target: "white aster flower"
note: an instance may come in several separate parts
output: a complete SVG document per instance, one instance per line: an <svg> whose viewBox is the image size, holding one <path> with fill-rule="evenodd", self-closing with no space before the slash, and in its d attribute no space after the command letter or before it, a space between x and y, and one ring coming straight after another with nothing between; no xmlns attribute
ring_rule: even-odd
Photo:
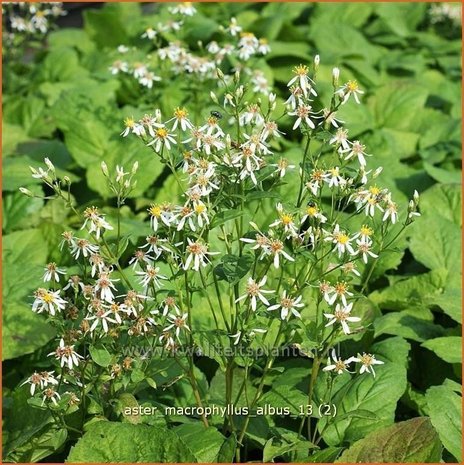
<svg viewBox="0 0 464 465"><path fill-rule="evenodd" d="M108 333L109 329L108 323L116 324L118 322L112 318L111 319L112 311L108 310L101 307L96 312L94 315L88 316L84 319L88 321L93 321L89 330L92 334L100 324L103 329L104 333Z"/></svg>
<svg viewBox="0 0 464 465"><path fill-rule="evenodd" d="M198 241L194 241L187 237L188 244L186 249L188 254L184 266L184 270L187 270L191 268L195 271L200 271L200 266L205 267L209 262L208 255L216 255L220 252L208 252L208 245L204 243Z"/></svg>
<svg viewBox="0 0 464 465"><path fill-rule="evenodd" d="M175 328L175 334L178 339L181 331L190 331L188 324L187 326L188 313L181 314L183 315L177 314L171 314L167 317L170 323L170 324L163 329L163 332L169 332L170 330Z"/></svg>
<svg viewBox="0 0 464 465"><path fill-rule="evenodd" d="M284 256L287 260L288 260L292 262L295 260L284 250L284 247L283 242L278 239L270 239L269 244L269 253L273 255L274 256L273 263L275 268L279 268L280 264L280 255Z"/></svg>
<svg viewBox="0 0 464 465"><path fill-rule="evenodd" d="M269 227L272 228L282 226L287 238L292 237L296 237L298 234L298 229L294 221L294 216L286 212L285 212L281 203L278 203L276 207L279 215L279 219L273 222Z"/></svg>
<svg viewBox="0 0 464 465"><path fill-rule="evenodd" d="M331 355L332 361L328 358L327 366L323 368L323 371L334 371L339 375L345 372L350 372L348 369L349 364L354 361L354 357L350 357L350 358L346 360L342 360L342 358L337 356L335 349L333 349Z"/></svg>
<svg viewBox="0 0 464 465"><path fill-rule="evenodd" d="M66 345L63 338L61 338L58 348L53 352L49 353L48 356L55 356L56 359L60 361L60 366L62 367L66 366L71 370L79 365L79 360L84 358L74 350L74 345Z"/></svg>
<svg viewBox="0 0 464 465"><path fill-rule="evenodd" d="M49 400L53 402L54 405L57 405L57 400L60 400L61 398L60 394L57 392L52 388L47 388L42 392L43 396L42 405L44 405L45 401Z"/></svg>
<svg viewBox="0 0 464 465"><path fill-rule="evenodd" d="M349 150L350 148L349 142L348 139L348 130L343 128L339 128L333 137L329 140L329 144L332 145L336 144L335 145L339 146L338 151L340 152L344 150Z"/></svg>
<svg viewBox="0 0 464 465"><path fill-rule="evenodd" d="M357 239L356 242L358 249L355 254L362 254L362 257L365 264L367 264L368 260L368 256L372 257L373 258L378 258L378 255L374 253L371 251L372 245L373 244L371 240L367 239L363 240L364 239Z"/></svg>
<svg viewBox="0 0 464 465"><path fill-rule="evenodd" d="M337 299L341 299L342 303L346 308L347 302L346 298L354 295L350 292L348 290L349 287L347 283L343 281L340 282L338 282L333 286L331 286L329 291L324 294L324 298L329 305L333 305Z"/></svg>
<svg viewBox="0 0 464 465"><path fill-rule="evenodd" d="M313 95L317 97L317 94L313 87L314 81L313 83L312 79L308 77L309 69L306 65L301 65L294 67L293 72L296 75L288 82L287 87L290 87L295 84L301 89L305 97L307 98L308 92Z"/></svg>
<svg viewBox="0 0 464 465"><path fill-rule="evenodd" d="M170 227L172 221L173 221L174 217L173 213L162 205L152 204L148 210L151 216L150 223L154 231L157 231L160 225L160 222L169 227Z"/></svg>
<svg viewBox="0 0 464 465"><path fill-rule="evenodd" d="M166 122L168 123L174 121L172 128L174 132L177 128L179 124L183 132L193 128L193 125L188 118L188 113L186 109L179 107L175 109L173 118Z"/></svg>
<svg viewBox="0 0 464 465"><path fill-rule="evenodd" d="M348 149L344 149L339 152L343 153L347 153L344 159L348 160L354 157L357 157L360 165L365 168L366 162L365 156L371 156L365 153L365 145L362 144L357 140L349 143L352 145Z"/></svg>
<svg viewBox="0 0 464 465"><path fill-rule="evenodd" d="M34 294L35 299L32 305L32 311L38 313L46 312L53 316L57 313L62 311L65 307L68 302L60 297L60 290L55 291L47 290L43 288L39 288Z"/></svg>
<svg viewBox="0 0 464 465"><path fill-rule="evenodd" d="M352 357L352 361L359 363L363 363L360 369L360 374L361 374L365 372L371 373L375 378L375 373L373 365L379 365L384 364L384 362L376 359L374 355L365 353L361 354L358 354L357 357Z"/></svg>
<svg viewBox="0 0 464 465"><path fill-rule="evenodd" d="M30 395L33 396L37 387L39 387L42 389L48 386L49 384L54 385L58 385L59 383L57 379L53 375L54 371L45 371L39 373L35 372L19 386L22 386L26 384L30 384Z"/></svg>
<svg viewBox="0 0 464 465"><path fill-rule="evenodd" d="M84 212L84 216L85 220L81 228L83 229L89 224L89 234L95 233L96 239L99 240L103 229L108 230L113 230L113 227L106 221L102 215L99 215L97 207L87 207Z"/></svg>
<svg viewBox="0 0 464 465"><path fill-rule="evenodd" d="M159 273L160 269L159 267L154 267L151 265L147 265L146 270L142 271L136 272L136 275L143 277L140 282L144 288L148 288L149 285L153 283L155 287L160 288L162 287L160 280L167 280L167 277Z"/></svg>
<svg viewBox="0 0 464 465"><path fill-rule="evenodd" d="M298 128L303 121L310 129L315 129L315 125L311 119L310 120L310 115L313 115L312 109L311 105L304 104L300 104L294 111L288 113L289 116L298 116L294 124L292 129L294 130Z"/></svg>
<svg viewBox="0 0 464 465"><path fill-rule="evenodd" d="M325 326L327 327L333 325L337 323L341 324L344 334L350 334L350 329L347 323L352 323L361 321L361 318L352 316L350 316L353 305L353 303L348 304L350 305L344 306L337 304L334 313L324 313L324 316L330 320Z"/></svg>
<svg viewBox="0 0 464 465"><path fill-rule="evenodd" d="M269 165L276 168L275 173L279 175L280 178L284 177L286 173L287 169L294 169L296 165L289 164L289 161L285 158L280 158L278 162L275 164L271 164Z"/></svg>
<svg viewBox="0 0 464 465"><path fill-rule="evenodd" d="M352 95L357 104L360 104L359 95L364 94L364 91L360 90L358 84L356 80L350 80L341 87L336 93L342 98L342 104L345 104Z"/></svg>
<svg viewBox="0 0 464 465"><path fill-rule="evenodd" d="M281 298L279 303L268 307L268 310L271 311L279 309L281 310L281 319L285 320L288 316L293 314L296 318L302 318L297 308L305 307L302 302L301 304L302 296L294 297L287 296L287 292L283 291Z"/></svg>
<svg viewBox="0 0 464 465"><path fill-rule="evenodd" d="M64 275L66 272L64 269L58 268L54 262L52 262L47 264L48 265L44 268L45 274L44 272L43 278L44 282L47 282L52 280L56 282L60 282L60 274Z"/></svg>
<svg viewBox="0 0 464 465"><path fill-rule="evenodd" d="M242 27L241 27L238 25L235 17L232 17L229 24L228 28L225 30L228 32L233 36L235 36L242 31Z"/></svg>
<svg viewBox="0 0 464 465"><path fill-rule="evenodd" d="M257 304L257 298L266 306L271 305L264 295L265 294L273 293L273 290L265 290L261 289L265 284L267 280L266 275L258 284L253 278L249 277L247 282L246 289L246 293L234 301L237 302L249 298L250 300L252 310L256 312Z"/></svg>
<svg viewBox="0 0 464 465"><path fill-rule="evenodd" d="M171 144L177 145L177 143L172 134L170 134L164 126L158 127L155 132L155 135L153 140L146 145L149 146L154 146L155 152L160 153L162 148L166 147L167 150L171 150Z"/></svg>

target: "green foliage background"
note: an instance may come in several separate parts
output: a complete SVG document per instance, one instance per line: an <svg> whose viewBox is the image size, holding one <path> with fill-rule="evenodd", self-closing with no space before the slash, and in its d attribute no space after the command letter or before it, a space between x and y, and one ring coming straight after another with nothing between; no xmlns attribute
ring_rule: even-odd
<svg viewBox="0 0 464 465"><path fill-rule="evenodd" d="M287 460L295 450L299 461L405 461L432 462L461 460L461 220L461 30L448 24L431 25L427 13L430 3L309 3L229 4L196 4L199 13L186 23L185 40L192 44L210 40L219 24L234 16L244 28L270 40L271 51L259 66L279 90L281 103L292 66L311 62L316 53L321 55L320 77L329 83L332 66L341 67L343 81L354 77L366 91L361 106L347 105L338 113L350 126L350 137L361 138L374 156L369 163L385 167L379 182L389 188L399 203L404 203L416 188L421 194L421 219L414 224L396 250L384 258L377 268L368 298L375 317L362 343L389 361L376 379L365 379L347 392L341 378L334 395L343 412L375 412L375 418L367 414L343 415L323 432L327 448L308 457L285 425L256 420L247 437L256 449L256 460ZM133 44L145 48L139 34L151 23L155 13L142 14L141 5L134 3L107 4L100 10L85 10L83 29L59 29L49 34L46 46L30 62L4 67L3 122L3 320L4 452L6 461L65 460L76 438L56 426L48 413L28 407L26 388L15 388L34 368L46 367L44 354L50 352L55 331L30 310L31 296L41 279L43 264L53 260L63 265L58 247L61 232L76 222L62 204L24 197L17 189L23 186L38 194L43 189L30 176L29 165L36 166L47 156L73 183L73 193L79 205L105 205L110 219L114 207L99 167L103 159L112 170L119 163L129 166L137 159L140 163L138 186L124 211L123 231L134 245L146 233L135 220L145 220L145 206L154 201L175 200L179 193L152 153L131 138L121 139L122 118L160 107L166 115L188 98L188 89L180 84L183 76L161 84L160 90L146 91L135 82L121 81L107 71L119 44ZM228 461L235 446L213 427L197 441L199 425L186 423L167 430L165 422L146 418L130 423L95 423L71 451L69 461ZM306 360L280 361L287 369L281 378L276 369L263 402L299 405L308 366ZM162 404L188 404L189 392L181 386L164 391ZM219 371L209 383L203 374L204 386L212 400L222 384ZM298 140L289 141L287 157L298 165L301 152ZM160 437L159 444L133 449L153 436ZM410 434L410 451L394 442ZM398 445L390 448L371 448L386 441ZM346 341L355 351L362 342ZM98 431L109 441L95 441ZM320 86L323 97L331 89ZM118 447L104 448L115 440Z"/></svg>

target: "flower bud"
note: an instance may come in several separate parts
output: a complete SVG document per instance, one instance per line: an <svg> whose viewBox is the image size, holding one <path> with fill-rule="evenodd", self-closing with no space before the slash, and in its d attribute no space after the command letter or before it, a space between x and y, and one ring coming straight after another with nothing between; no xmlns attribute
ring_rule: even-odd
<svg viewBox="0 0 464 465"><path fill-rule="evenodd" d="M137 172L139 165L138 161L135 161L132 168L131 173L133 175Z"/></svg>
<svg viewBox="0 0 464 465"><path fill-rule="evenodd" d="M20 187L19 189L21 193L22 193L28 196L28 197L32 197L34 196L33 193L29 190L23 187Z"/></svg>
<svg viewBox="0 0 464 465"><path fill-rule="evenodd" d="M68 176L64 176L63 179L63 181L66 183L64 184L71 185L71 181L69 177Z"/></svg>
<svg viewBox="0 0 464 465"><path fill-rule="evenodd" d="M49 170L53 171L54 173L55 169L55 168L53 164L50 160L50 159L46 157L44 160L45 163Z"/></svg>
<svg viewBox="0 0 464 465"><path fill-rule="evenodd" d="M125 180L124 185L124 186L126 189L130 188L131 185L129 180Z"/></svg>
<svg viewBox="0 0 464 465"><path fill-rule="evenodd" d="M319 55L315 55L314 60L314 70L316 71L318 69L320 62L320 57Z"/></svg>
<svg viewBox="0 0 464 465"><path fill-rule="evenodd" d="M271 92L268 97L269 99L269 103L273 104L276 100L276 94Z"/></svg>
<svg viewBox="0 0 464 465"><path fill-rule="evenodd" d="M332 82L334 87L338 87L339 83L339 80L340 72L339 68L335 67L332 71Z"/></svg>
<svg viewBox="0 0 464 465"><path fill-rule="evenodd" d="M242 84L241 86L238 87L235 93L235 94L237 98L238 99L239 99L243 96L244 92L244 88Z"/></svg>
<svg viewBox="0 0 464 465"><path fill-rule="evenodd" d="M252 228L258 231L259 231L259 228L256 223L255 223L251 221L249 223Z"/></svg>
<svg viewBox="0 0 464 465"><path fill-rule="evenodd" d="M224 74L221 70L220 68L216 68L216 72L217 76L220 80L223 80L224 78Z"/></svg>
<svg viewBox="0 0 464 465"><path fill-rule="evenodd" d="M414 190L413 197L414 202L416 206L419 204L419 194L417 190Z"/></svg>
<svg viewBox="0 0 464 465"><path fill-rule="evenodd" d="M109 173L107 165L103 160L101 163L101 169L103 173L105 176L109 176Z"/></svg>
<svg viewBox="0 0 464 465"><path fill-rule="evenodd" d="M374 179L378 177L381 173L383 171L383 167L378 167L374 172L372 178Z"/></svg>
<svg viewBox="0 0 464 465"><path fill-rule="evenodd" d="M233 79L236 84L240 81L240 72L238 69L234 74L234 75Z"/></svg>
<svg viewBox="0 0 464 465"><path fill-rule="evenodd" d="M210 93L210 97L212 101L216 104L219 104L218 99L216 95L212 90Z"/></svg>
<svg viewBox="0 0 464 465"><path fill-rule="evenodd" d="M31 166L29 166L30 170L31 170L32 174L36 174L38 173L36 169Z"/></svg>

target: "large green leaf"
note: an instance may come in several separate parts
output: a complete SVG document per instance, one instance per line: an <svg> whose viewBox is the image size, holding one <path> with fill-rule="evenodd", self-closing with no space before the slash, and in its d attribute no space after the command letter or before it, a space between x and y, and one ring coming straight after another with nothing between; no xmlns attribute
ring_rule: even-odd
<svg viewBox="0 0 464 465"><path fill-rule="evenodd" d="M444 329L440 326L435 324L431 321L422 317L426 314L430 314L430 312L423 312L412 310L403 310L405 311L387 313L374 321L375 337L384 334L397 335L409 339L421 342L436 337L440 336L444 333Z"/></svg>
<svg viewBox="0 0 464 465"><path fill-rule="evenodd" d="M4 194L3 199L3 230L7 233L17 229L23 229L29 227L36 227L39 220L39 215L36 213L43 207L44 201L40 198L31 198L19 192ZM35 186L29 186L29 190L33 191L38 190Z"/></svg>
<svg viewBox="0 0 464 465"><path fill-rule="evenodd" d="M383 24L393 33L401 37L405 37L411 35L415 30L417 24L423 20L425 9L425 4L392 4L385 2L383 2L378 4L375 11L383 21Z"/></svg>
<svg viewBox="0 0 464 465"><path fill-rule="evenodd" d="M420 195L420 208L423 215L427 219L439 216L443 217L453 222L458 225L462 224L461 204L462 206L461 188L460 184L436 184Z"/></svg>
<svg viewBox="0 0 464 465"><path fill-rule="evenodd" d="M55 329L45 322L42 317L32 312L31 307L22 303L9 301L4 303L3 311L2 346L2 360L12 359L32 352L48 343L55 335Z"/></svg>
<svg viewBox="0 0 464 465"><path fill-rule="evenodd" d="M382 53L380 49L374 46L354 27L335 19L329 28L324 20L316 20L311 22L309 32L316 45L318 52L328 61L334 63L338 62L344 57L361 57L374 63ZM336 29L336 34L333 33Z"/></svg>
<svg viewBox="0 0 464 465"><path fill-rule="evenodd" d="M50 49L54 49L64 47L73 47L84 53L89 53L95 49L95 43L91 41L89 37L84 30L76 28L66 28L55 31L53 31L48 35L47 39Z"/></svg>
<svg viewBox="0 0 464 465"><path fill-rule="evenodd" d="M421 345L432 351L439 357L449 363L462 363L462 338L458 336L446 336L428 340Z"/></svg>
<svg viewBox="0 0 464 465"><path fill-rule="evenodd" d="M140 13L140 4L134 4L126 3L124 4L107 4L100 10L91 9L84 11L84 29L98 47L116 47L119 45L128 43L129 31L130 26L136 22L137 17Z"/></svg>
<svg viewBox="0 0 464 465"><path fill-rule="evenodd" d="M372 13L375 6L369 3L349 3L342 4L332 3L316 3L314 13L310 16L311 20L316 19L322 23L331 24L336 21L341 21L346 24L350 24L354 27L361 27L367 19Z"/></svg>
<svg viewBox="0 0 464 465"><path fill-rule="evenodd" d="M6 397L4 404L4 430L9 432L3 447L4 462L14 462L25 463L38 462L58 450L66 440L67 436L67 431L56 425L50 412L45 409L32 408L27 402L30 396L28 387L24 386L15 390L11 397Z"/></svg>
<svg viewBox="0 0 464 465"><path fill-rule="evenodd" d="M418 417L375 431L353 444L349 449L344 452L336 462L345 463L434 463L440 462L442 446L436 431L427 417Z"/></svg>
<svg viewBox="0 0 464 465"><path fill-rule="evenodd" d="M137 425L126 423L118 423L102 421L92 425L80 440L71 449L67 462L75 463L104 462L108 463L121 462L133 463L140 462L164 463L171 462L196 462L196 458L177 434L172 431L156 426Z"/></svg>
<svg viewBox="0 0 464 465"><path fill-rule="evenodd" d="M3 113L5 122L23 127L29 136L34 137L48 136L52 134L55 128L50 122L50 118L46 117L47 110L45 107L45 102L40 98L34 95L28 95L28 98L18 98L10 101L4 105Z"/></svg>
<svg viewBox="0 0 464 465"><path fill-rule="evenodd" d="M433 386L426 391L426 398L428 407L428 411L433 425L437 431L443 444L448 451L460 462L462 457L462 398L447 386Z"/></svg>
<svg viewBox="0 0 464 465"><path fill-rule="evenodd" d="M406 81L390 81L389 83L377 90L375 94L369 101L369 105L373 113L378 127L386 126L384 127L400 130L410 130L413 122L417 116L417 112L424 106L427 96L427 90L418 84Z"/></svg>
<svg viewBox="0 0 464 465"><path fill-rule="evenodd" d="M445 268L455 273L461 272L461 228L456 224L445 218L440 216L425 216L413 226L409 247L415 259L432 270L441 268Z"/></svg>
<svg viewBox="0 0 464 465"><path fill-rule="evenodd" d="M188 446L191 451L194 455L198 462L207 463L216 462L226 439L216 428L212 427L206 428L202 423L193 423L191 424L185 424L174 428L173 430Z"/></svg>
<svg viewBox="0 0 464 465"><path fill-rule="evenodd" d="M28 230L16 231L3 237L3 254L2 258L4 263L22 266L26 263L29 265L35 265L37 264L44 265L47 257L47 248L43 245L44 239L40 229L26 229ZM6 270L8 274L8 269L6 266Z"/></svg>
<svg viewBox="0 0 464 465"><path fill-rule="evenodd" d="M447 269L441 268L423 274L406 278L399 277L389 286L381 290L373 292L368 298L382 308L398 310L414 307L426 306L431 298L441 293L448 277Z"/></svg>
<svg viewBox="0 0 464 465"><path fill-rule="evenodd" d="M89 71L79 65L79 57L75 49L63 46L51 51L44 60L40 68L40 76L43 81L56 82L79 80L87 76Z"/></svg>

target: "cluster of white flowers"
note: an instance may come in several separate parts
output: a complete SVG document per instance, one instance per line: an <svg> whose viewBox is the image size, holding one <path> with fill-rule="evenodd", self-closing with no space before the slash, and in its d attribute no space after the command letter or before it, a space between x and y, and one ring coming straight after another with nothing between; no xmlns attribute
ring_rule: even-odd
<svg viewBox="0 0 464 465"><path fill-rule="evenodd" d="M449 21L458 28L461 24L461 19L462 13L461 8L458 4L450 3L435 3L430 5L429 14L431 23L435 24L444 22Z"/></svg>
<svg viewBox="0 0 464 465"><path fill-rule="evenodd" d="M360 363L361 365L359 372L361 374L365 372L371 373L375 377L374 365L379 365L384 364L384 362L376 359L374 355L366 353L358 354L347 359L344 360L338 356L334 348L331 354L331 360L329 356L326 367L323 368L323 371L333 371L340 375L346 372L352 373L348 368L351 363Z"/></svg>
<svg viewBox="0 0 464 465"><path fill-rule="evenodd" d="M36 3L23 2L15 3L14 4L17 8L16 12L9 16L9 26L14 33L42 34L46 34L55 19L66 14L62 7L64 3L60 2ZM1 4L6 5L7 1Z"/></svg>
<svg viewBox="0 0 464 465"><path fill-rule="evenodd" d="M225 41L220 43L213 41L203 45L200 52L193 52L180 41L171 41L166 42L163 38L163 32L179 32L184 25L184 20L170 20L152 27L148 27L140 37L154 43L156 54L160 62L157 67L159 71L152 71L151 56L147 56L147 60L132 62L124 57L133 49L125 45L120 45L117 50L122 56L113 62L109 69L114 76L120 73L131 75L143 86L152 88L155 81L161 81L160 70L163 66L163 62L168 62L171 75L175 76L184 73L193 74L202 79L215 79L216 71L228 56L238 60L237 66L253 76L251 81L254 86L254 92L269 94L269 83L262 73L251 69L245 65L252 57L265 55L270 52L270 47L265 38L260 39L250 32L242 32L242 28L238 25L236 19L232 18L228 27L219 29L225 37ZM187 2L168 8L171 14L189 17L195 14L196 10L192 3Z"/></svg>
<svg viewBox="0 0 464 465"><path fill-rule="evenodd" d="M191 317L190 282L200 278L204 287L220 252L208 243L208 234L214 220L225 210L244 208L245 194L271 189L296 167L277 153L284 135L276 121L276 94L269 92L265 101L248 97L250 89L241 84L237 72L231 86L219 70L216 77L223 85L222 110L229 118L214 110L202 124L194 124L186 107L177 107L168 119L157 109L137 120L132 117L126 119L122 137L136 136L171 170L183 192L183 199L178 203L152 203L147 209L151 232L136 249L126 269L121 268L118 258L119 242L114 249L106 240L120 229L94 206L85 208L81 230L87 230L88 238L78 237L71 231L64 232L61 248L65 246L82 271L82 276L70 275L61 288L61 279L68 272L51 262L45 268L43 278L45 285L36 291L32 310L66 322L57 348L52 354L63 369L73 371L84 359L75 349L83 338L117 338L122 333L132 338L147 337L169 351L191 343ZM304 319L304 311L312 304L306 300L305 288L318 286L320 292L321 314L325 318L320 327L321 332L330 331L329 338L362 330L361 325L353 330L350 326L362 322L356 314L359 295L350 288L349 278L363 280L357 264L372 266L381 252L386 230L399 222L400 213L390 191L370 184L382 170L366 170L366 149L360 141L348 141L347 132L335 112L352 97L358 103L362 92L353 80L339 87L339 70L333 70L333 92L330 108L315 108L313 98L318 95L315 78L320 61L317 56L313 64L313 76L306 65L297 66L288 84L290 96L286 102L288 116L295 119L292 130L300 130L307 142L299 174L300 189L296 204L288 204L289 199L276 203L275 217L260 227L252 220L248 232L240 219L234 223L234 237L222 228L223 239L228 253L236 247L241 258L244 252L255 259L241 296L238 283L230 302L236 306L236 322L230 326L224 321L234 345L264 336L268 328L256 327L272 317L285 326L291 319ZM137 162L129 172L117 164L114 176L103 162L101 169L120 206L134 187ZM383 363L370 354L362 354L343 360L333 352L325 371L346 372L351 363L361 363L360 371L375 374L373 365ZM31 168L33 175L61 194L53 163L46 159L47 170ZM332 262L322 271L327 280L312 276L307 255L318 261L321 254ZM308 159L309 148L314 132L323 137L328 150ZM350 223L340 213L348 208L351 215L361 215L366 223L355 231L349 231ZM418 215L419 195L415 191L404 220L405 226ZM44 389L52 389L35 373L26 382ZM242 32L233 20L227 31L234 37ZM111 378L117 377L122 369L119 363L111 367ZM251 47L251 36L245 34L241 47ZM194 14L194 6L184 6L183 15ZM327 157L339 157L336 167L326 162ZM58 394L51 393L43 398L56 402ZM212 100L219 106L219 97L211 93ZM341 273L336 279L334 269Z"/></svg>

